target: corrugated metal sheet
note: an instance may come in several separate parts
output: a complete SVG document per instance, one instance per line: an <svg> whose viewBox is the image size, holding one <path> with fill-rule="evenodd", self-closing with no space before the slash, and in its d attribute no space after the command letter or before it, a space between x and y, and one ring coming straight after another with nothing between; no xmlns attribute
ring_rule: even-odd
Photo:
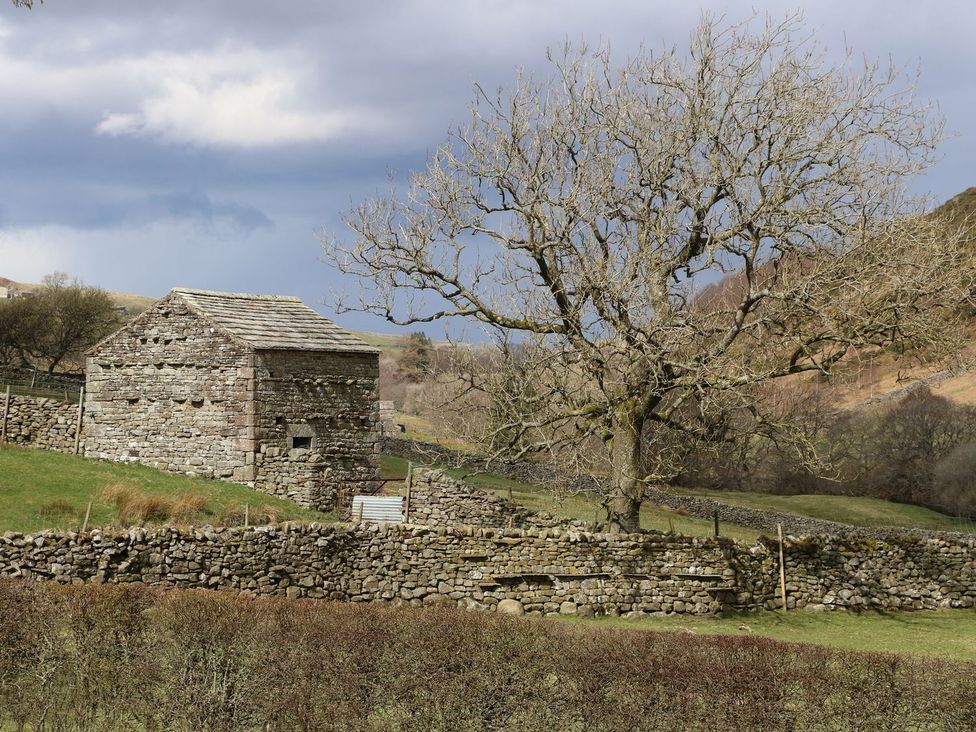
<svg viewBox="0 0 976 732"><path fill-rule="evenodd" d="M403 508L403 498L398 496L369 496L355 495L352 501L352 516L355 521L361 517L367 521L395 523L404 521Z"/></svg>

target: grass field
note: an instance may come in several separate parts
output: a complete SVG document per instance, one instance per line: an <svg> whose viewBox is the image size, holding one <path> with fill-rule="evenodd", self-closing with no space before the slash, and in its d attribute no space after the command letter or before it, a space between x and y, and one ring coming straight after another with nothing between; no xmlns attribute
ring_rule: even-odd
<svg viewBox="0 0 976 732"><path fill-rule="evenodd" d="M966 519L959 519L922 507L866 497L823 495L773 495L749 492L675 489L687 495L710 498L723 503L756 509L783 512L820 519L870 527L909 527L933 530L970 532L976 534L976 522Z"/></svg>
<svg viewBox="0 0 976 732"><path fill-rule="evenodd" d="M591 619L559 617L566 622L659 631L688 632L700 635L760 636L785 641L807 643L848 650L886 652L915 657L936 657L954 660L976 661L976 610L963 610L883 613L813 612L800 610L788 612L768 612L719 616L675 616L634 619L618 618L597 618Z"/></svg>
<svg viewBox="0 0 976 732"><path fill-rule="evenodd" d="M468 482L503 497L509 497L530 509L549 512L555 515L590 522L603 521L598 504L586 496L577 494L573 495L557 496L542 487L513 480L497 475L454 469L445 471L454 478L463 478ZM711 521L656 508L646 504L641 509L641 528L667 532L673 530L677 533L689 535L710 536L714 534L714 527ZM381 459L382 478L399 479L406 475L407 461L397 456L383 455ZM761 533L755 530L729 523L722 523L720 529L722 535L748 542L754 541Z"/></svg>
<svg viewBox="0 0 976 732"><path fill-rule="evenodd" d="M94 497L91 526L115 524L115 508L96 497L108 486L124 484L149 494L168 495L190 492L206 496L206 505L192 523L209 523L231 504L274 507L280 520L331 521L333 517L229 483L171 475L138 465L94 461L43 450L0 446L0 530L31 531L46 527L79 528L88 500ZM976 660L976 611L897 613L817 613L798 611L712 617L668 617L639 619L606 618L568 622L693 633L699 635L748 635L829 646L842 649L891 652L911 656L935 656L959 660ZM512 497L526 506L592 522L594 505L581 496L569 496L559 500L540 488L493 475L467 475L470 482L507 497L511 488ZM643 527L668 530L670 517L676 532L709 536L712 523L646 507L642 514ZM395 480L404 476L408 462L395 456L382 456L382 475ZM755 538L757 532L723 523L723 534L748 541ZM51 504L70 505L70 511L49 512ZM464 471L449 471L459 477Z"/></svg>
<svg viewBox="0 0 976 732"><path fill-rule="evenodd" d="M252 518L271 511L281 520L333 521L332 515L302 508L290 501L276 498L236 484L169 474L139 465L97 461L51 451L2 446L0 450L0 531L32 531L44 528L79 529L89 500L94 500L89 526L102 526L116 523L116 507L99 497L101 492L113 486L128 486L145 495L170 496L186 493L202 495L206 500L202 510L194 515L190 523L199 524L211 523L221 514L243 510L244 504L248 506Z"/></svg>
<svg viewBox="0 0 976 732"><path fill-rule="evenodd" d="M45 528L77 528L81 524L88 501L94 500L90 525L106 525L116 520L116 509L109 501L98 498L104 489L117 485L130 486L143 494L165 496L190 493L206 496L206 506L191 519L192 524L214 522L222 513L248 505L252 516L260 515L259 507L265 507L281 520L334 521L331 515L305 509L287 501L235 484L168 474L139 465L94 461L53 452L5 446L0 449L0 530L30 531ZM776 496L760 494L699 491L693 493L749 507L785 512L866 526L913 526L932 529L975 531L971 522L962 526L957 520L926 509L873 499L838 496ZM451 469L450 474L536 510L590 522L602 520L597 504L585 495L556 496L541 487L490 474ZM704 536L713 535L713 522L645 504L640 515L642 528ZM381 460L381 477L398 480L406 474L407 460L385 454ZM760 532L723 521L721 535L749 542L756 540ZM397 491L394 483L387 490Z"/></svg>
<svg viewBox="0 0 976 732"><path fill-rule="evenodd" d="M686 495L710 498L724 503L762 510L774 511L867 527L903 527L976 533L976 522L955 518L921 507L864 497L817 495L784 496L742 492L674 489ZM529 508L575 519L591 522L602 520L595 502L583 495L556 496L541 487L512 480L501 476L460 470L447 470L449 474L513 500ZM711 536L715 532L712 521L682 514L645 503L641 511L641 528L676 532L690 535ZM720 534L744 541L754 541L762 532L728 522L721 522ZM407 460L396 456L384 455L381 460L385 478L399 478L406 474Z"/></svg>

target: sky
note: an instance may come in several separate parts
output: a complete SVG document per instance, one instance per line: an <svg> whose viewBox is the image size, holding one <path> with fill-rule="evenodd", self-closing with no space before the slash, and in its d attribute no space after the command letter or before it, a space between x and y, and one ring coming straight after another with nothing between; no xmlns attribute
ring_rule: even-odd
<svg viewBox="0 0 976 732"><path fill-rule="evenodd" d="M940 201L976 184L976 131L971 123L976 108L976 2L824 1L788 5L780 2L659 2L655 0L503 0L260 2L249 0L47 0L30 11L0 2L0 276L31 283L58 269L106 289L161 296L174 287L297 295L328 315L330 293L348 284L322 260L322 230L343 234L342 213L362 199L387 188L388 173L402 180L421 168L451 127L463 121L476 82L489 89L511 86L518 68L545 73L545 50L568 41L607 45L621 59L637 48L683 47L704 10L742 21L756 10L778 17L791 8L802 10L808 26L832 55L845 49L920 71L919 93L939 105L950 132L938 162L914 187ZM346 314L335 319L351 329L396 330L370 315Z"/></svg>

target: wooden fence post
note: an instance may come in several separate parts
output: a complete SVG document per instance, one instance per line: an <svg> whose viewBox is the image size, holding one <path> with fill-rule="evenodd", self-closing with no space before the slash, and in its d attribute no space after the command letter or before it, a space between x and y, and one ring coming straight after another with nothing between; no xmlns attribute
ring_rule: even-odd
<svg viewBox="0 0 976 732"><path fill-rule="evenodd" d="M82 385L79 395L79 400L76 423L76 430L74 452L75 454L79 454L80 450L80 444L82 428L82 424L84 405L85 391L85 387Z"/></svg>
<svg viewBox="0 0 976 732"><path fill-rule="evenodd" d="M720 533L719 512L717 508L714 511L714 533L715 537L719 537Z"/></svg>
<svg viewBox="0 0 976 732"><path fill-rule="evenodd" d="M405 483L406 487L404 514L404 522L409 523L410 504L412 487L412 462L408 462L407 474Z"/></svg>
<svg viewBox="0 0 976 732"><path fill-rule="evenodd" d="M87 529L93 504L93 500L89 500L86 511L81 531L83 534Z"/></svg>
<svg viewBox="0 0 976 732"><path fill-rule="evenodd" d="M782 525L780 522L777 526L779 542L779 558L780 580L780 590L783 608L784 613L787 609L786 582L784 551L783 544L783 536Z"/></svg>
<svg viewBox="0 0 976 732"><path fill-rule="evenodd" d="M3 416L2 423L2 428L0 428L0 442L7 443L7 430L8 416L10 404L11 388L9 384L8 384L5 391Z"/></svg>

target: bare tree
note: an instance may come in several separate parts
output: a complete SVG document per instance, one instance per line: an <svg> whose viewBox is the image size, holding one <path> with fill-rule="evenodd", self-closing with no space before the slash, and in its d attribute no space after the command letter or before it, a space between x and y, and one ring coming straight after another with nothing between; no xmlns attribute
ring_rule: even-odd
<svg viewBox="0 0 976 732"><path fill-rule="evenodd" d="M831 66L798 17L731 26L706 15L692 35L688 53L643 51L616 67L607 51L567 48L553 55L553 75L539 80L520 73L511 93L477 91L469 123L454 131L401 197L396 191L363 202L347 215L354 239L325 238L326 256L341 270L370 283L339 307L374 312L397 324L458 317L473 319L499 335L504 353L517 355L506 378L482 380L482 388L506 390L521 407L498 431L513 450L598 455L611 484L605 501L615 527L635 529L645 483L674 472L680 449L647 459L642 437L655 428L692 441L711 438L716 410L742 409L757 430L767 424L754 394L761 385L807 371L824 372L858 349L901 343L925 354L947 353L970 273L959 260L957 233L922 213L921 204L905 196L907 181L930 164L943 130L941 121L897 70L852 60ZM720 296L702 291L723 280Z"/></svg>

